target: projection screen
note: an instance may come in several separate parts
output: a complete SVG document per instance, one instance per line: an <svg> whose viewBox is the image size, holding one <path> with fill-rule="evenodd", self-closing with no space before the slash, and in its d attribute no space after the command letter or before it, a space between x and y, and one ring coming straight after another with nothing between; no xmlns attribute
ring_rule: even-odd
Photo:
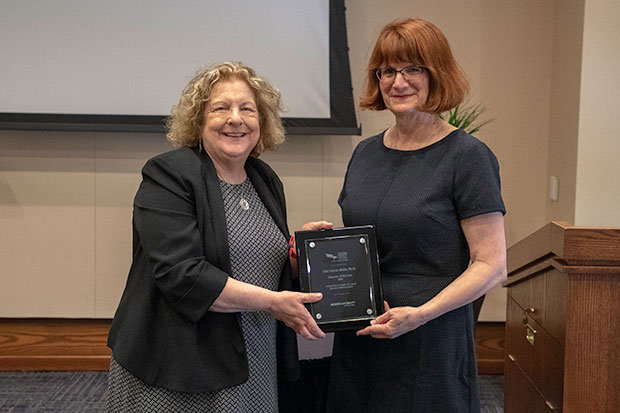
<svg viewBox="0 0 620 413"><path fill-rule="evenodd" d="M165 119L185 85L198 69L214 62L242 61L270 80L281 91L285 108L283 115L288 132L302 134L331 133L358 134L353 105L346 41L343 0L235 0L217 1L183 0L106 0L24 0L20 1L0 0L0 27L0 129L17 129L153 131L162 130Z"/></svg>

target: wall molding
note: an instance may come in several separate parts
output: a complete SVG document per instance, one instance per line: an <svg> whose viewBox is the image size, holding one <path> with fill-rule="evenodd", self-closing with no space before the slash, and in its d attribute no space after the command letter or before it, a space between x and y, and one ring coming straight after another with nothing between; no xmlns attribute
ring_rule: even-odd
<svg viewBox="0 0 620 413"><path fill-rule="evenodd" d="M32 370L82 371L95 370L108 370L111 352L106 343L111 319L14 319L0 318L0 370L7 371Z"/></svg>
<svg viewBox="0 0 620 413"><path fill-rule="evenodd" d="M478 322L475 331L475 341L478 369L479 374L492 375L504 375L504 365L505 351L504 347L505 337L505 322Z"/></svg>
<svg viewBox="0 0 620 413"><path fill-rule="evenodd" d="M54 371L108 371L111 352L106 343L111 319L16 319L0 318L0 371L27 371L31 370ZM475 337L478 362L479 374L503 374L504 364L504 322L481 322L477 324Z"/></svg>

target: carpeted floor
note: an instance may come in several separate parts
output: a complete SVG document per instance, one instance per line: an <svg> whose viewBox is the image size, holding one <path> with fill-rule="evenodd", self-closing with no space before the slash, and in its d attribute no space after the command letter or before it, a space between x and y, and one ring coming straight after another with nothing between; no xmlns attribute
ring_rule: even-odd
<svg viewBox="0 0 620 413"><path fill-rule="evenodd" d="M481 375L479 378L479 393L481 405L481 413L503 413L504 380L504 375Z"/></svg>
<svg viewBox="0 0 620 413"><path fill-rule="evenodd" d="M0 412L22 413L29 412L99 412L104 411L107 383L107 372L0 372Z"/></svg>
<svg viewBox="0 0 620 413"><path fill-rule="evenodd" d="M0 412L20 413L41 412L100 412L104 410L107 384L107 372L0 372ZM480 376L479 387L482 413L503 413L503 376L490 376Z"/></svg>

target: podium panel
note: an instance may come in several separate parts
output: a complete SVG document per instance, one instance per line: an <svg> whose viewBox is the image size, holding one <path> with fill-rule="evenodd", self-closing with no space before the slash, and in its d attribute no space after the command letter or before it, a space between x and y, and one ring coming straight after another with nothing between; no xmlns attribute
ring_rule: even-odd
<svg viewBox="0 0 620 413"><path fill-rule="evenodd" d="M508 280L503 284L508 290L506 331L505 384L504 410L508 413L521 413L524 406L531 406L533 411L541 411L541 399L547 411L582 412L613 412L620 404L620 392L611 389L620 389L620 325L617 321L620 314L620 228L575 227L561 222L552 222L507 250Z"/></svg>

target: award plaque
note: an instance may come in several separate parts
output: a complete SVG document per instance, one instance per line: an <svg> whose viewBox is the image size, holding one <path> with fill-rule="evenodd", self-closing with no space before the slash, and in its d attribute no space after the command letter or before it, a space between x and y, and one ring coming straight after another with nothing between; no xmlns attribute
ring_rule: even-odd
<svg viewBox="0 0 620 413"><path fill-rule="evenodd" d="M373 226L361 226L323 230L299 231L295 233L301 289L305 292L321 292L324 296L319 302L307 304L309 311L321 329L326 332L351 329L359 329L369 325L370 321L384 312L375 230Z"/></svg>

